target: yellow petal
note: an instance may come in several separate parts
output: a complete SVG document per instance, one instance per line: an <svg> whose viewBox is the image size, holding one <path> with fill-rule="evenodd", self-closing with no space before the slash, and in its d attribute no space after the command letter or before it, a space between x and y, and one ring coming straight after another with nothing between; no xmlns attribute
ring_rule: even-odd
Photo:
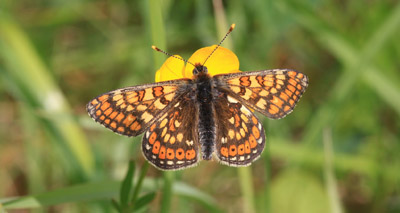
<svg viewBox="0 0 400 213"><path fill-rule="evenodd" d="M173 57L169 57L164 63L158 71L156 72L155 79L156 82L165 81L183 78L184 65L184 61ZM175 55L175 57L182 58L181 56L177 55Z"/></svg>
<svg viewBox="0 0 400 213"><path fill-rule="evenodd" d="M233 52L226 48L220 46L210 57L204 65L208 68L208 72L211 76L219 74L231 73L235 72L239 72L239 61L237 57ZM216 47L216 45L212 45L214 46L205 47L198 50L190 57L188 61L194 64L203 64L206 59ZM187 78L191 78L193 76L193 72L194 66L190 64L186 64L186 68L185 68L183 76Z"/></svg>

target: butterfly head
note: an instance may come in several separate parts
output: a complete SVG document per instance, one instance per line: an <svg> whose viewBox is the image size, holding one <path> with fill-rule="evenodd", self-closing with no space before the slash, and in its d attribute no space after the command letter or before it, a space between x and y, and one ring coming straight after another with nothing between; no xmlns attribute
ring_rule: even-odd
<svg viewBox="0 0 400 213"><path fill-rule="evenodd" d="M193 75L197 75L201 73L203 74L207 74L208 72L208 71L207 67L202 65L198 63L197 64L196 62L195 67L193 70Z"/></svg>

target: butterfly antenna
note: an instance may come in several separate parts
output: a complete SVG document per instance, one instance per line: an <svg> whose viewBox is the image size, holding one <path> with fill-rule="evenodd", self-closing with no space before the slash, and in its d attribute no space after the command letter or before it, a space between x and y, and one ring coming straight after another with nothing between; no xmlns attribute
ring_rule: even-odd
<svg viewBox="0 0 400 213"><path fill-rule="evenodd" d="M170 54L163 50L153 45L152 44L151 48L159 52L163 53L168 56L181 60L192 65L196 68L196 66L192 63L185 59L177 57L177 56Z"/></svg>
<svg viewBox="0 0 400 213"><path fill-rule="evenodd" d="M223 38L219 43L216 48L212 51L210 55L208 55L208 56L203 63L204 66L207 61L213 54L221 45L227 37L233 30L235 28L235 24L232 24L229 29L225 36Z"/></svg>

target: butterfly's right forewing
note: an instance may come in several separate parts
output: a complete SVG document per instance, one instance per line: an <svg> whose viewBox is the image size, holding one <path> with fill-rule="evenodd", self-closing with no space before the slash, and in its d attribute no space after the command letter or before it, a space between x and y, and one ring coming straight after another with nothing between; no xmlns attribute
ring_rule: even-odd
<svg viewBox="0 0 400 213"><path fill-rule="evenodd" d="M293 70L281 69L276 69L272 70L267 70L238 73L214 76L220 84L218 89L228 93L249 107L265 115L270 118L277 119L284 117L291 112L308 86L308 77L301 73Z"/></svg>

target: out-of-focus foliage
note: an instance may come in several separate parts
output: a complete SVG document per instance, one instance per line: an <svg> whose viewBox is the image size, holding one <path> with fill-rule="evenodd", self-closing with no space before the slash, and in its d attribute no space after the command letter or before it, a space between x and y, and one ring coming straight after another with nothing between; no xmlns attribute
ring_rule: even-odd
<svg viewBox="0 0 400 213"><path fill-rule="evenodd" d="M120 183L127 171L129 159L135 159L139 171L144 162L140 149L140 137L130 138L119 136L93 122L85 112L85 104L97 95L121 87L153 82L155 73L161 62L154 59L151 45L166 45L167 52L187 58L197 49L218 43L230 23L236 23L236 27L225 45L230 46L240 60L240 69L245 71L288 67L309 75L310 85L293 113L281 120L264 120L268 144L261 158L250 167L252 176L238 175L238 169L220 165L214 161L201 163L196 167L175 173L170 190L161 191L165 180L161 172L150 166L138 197L142 198L152 192L157 192L154 200L141 208L151 211L163 209L164 191L171 198L166 205L170 211L191 212L215 211L242 212L257 211L294 212L400 212L400 40L400 2L387 0L349 1L328 0L322 1L266 1L262 0L246 1L233 0L195 1L152 0L146 1L49 1L8 0L0 2L0 204L0 208L36 208L65 212L103 212L114 211L110 199L119 200ZM13 203L5 202L16 196L28 196Z"/></svg>

